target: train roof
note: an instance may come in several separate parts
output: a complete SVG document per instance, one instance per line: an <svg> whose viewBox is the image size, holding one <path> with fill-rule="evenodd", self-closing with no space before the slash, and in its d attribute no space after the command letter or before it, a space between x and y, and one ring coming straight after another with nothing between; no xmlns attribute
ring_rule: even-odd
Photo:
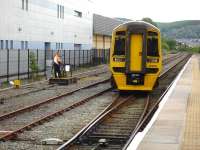
<svg viewBox="0 0 200 150"><path fill-rule="evenodd" d="M116 30L124 27L127 28L131 28L129 27L133 28L148 29L152 29L152 28L158 31L159 32L161 31L155 26L147 22L143 21L129 21L131 22L127 22L120 25L113 29Z"/></svg>

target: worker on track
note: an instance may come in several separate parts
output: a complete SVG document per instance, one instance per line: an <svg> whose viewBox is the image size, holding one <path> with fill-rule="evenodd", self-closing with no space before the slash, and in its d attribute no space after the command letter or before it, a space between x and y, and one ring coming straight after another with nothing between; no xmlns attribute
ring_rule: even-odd
<svg viewBox="0 0 200 150"><path fill-rule="evenodd" d="M61 69L60 69L62 62L61 58L60 51L57 51L54 55L53 61L53 65L54 69L55 78L60 78L61 76Z"/></svg>

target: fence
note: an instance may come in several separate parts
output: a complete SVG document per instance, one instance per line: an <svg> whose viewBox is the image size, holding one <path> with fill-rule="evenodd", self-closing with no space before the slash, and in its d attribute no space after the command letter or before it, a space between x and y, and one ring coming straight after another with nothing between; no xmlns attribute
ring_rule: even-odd
<svg viewBox="0 0 200 150"><path fill-rule="evenodd" d="M12 78L19 78L17 79L24 78L30 78L33 73L41 74L42 72L46 77L48 70L52 68L50 67L53 59L53 56L56 51L54 50L30 50L31 49L25 50L11 50L8 49L4 50L0 50L0 79L3 79L8 81ZM95 66L96 65L108 63L109 59L109 49L92 49L90 50L61 50L62 60L64 64L66 64L71 65L72 69L72 71L75 71L81 67Z"/></svg>

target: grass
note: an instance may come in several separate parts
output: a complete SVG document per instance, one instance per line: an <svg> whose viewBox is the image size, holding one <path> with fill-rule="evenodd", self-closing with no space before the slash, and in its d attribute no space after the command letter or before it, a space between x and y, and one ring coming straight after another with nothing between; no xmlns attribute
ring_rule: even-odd
<svg viewBox="0 0 200 150"><path fill-rule="evenodd" d="M185 47L177 49L180 51L184 51L192 53L200 53L200 47Z"/></svg>

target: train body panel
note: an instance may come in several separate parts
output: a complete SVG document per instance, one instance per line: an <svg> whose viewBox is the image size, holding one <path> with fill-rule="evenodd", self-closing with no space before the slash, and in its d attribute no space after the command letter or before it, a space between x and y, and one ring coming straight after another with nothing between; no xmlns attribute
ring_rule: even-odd
<svg viewBox="0 0 200 150"><path fill-rule="evenodd" d="M114 29L112 36L112 44L110 54L110 68L112 75L112 85L116 85L114 87L120 90L124 90L151 91L156 83L162 68L162 61L161 46L160 31L154 26L144 22L129 22L124 24L123 24Z"/></svg>
<svg viewBox="0 0 200 150"><path fill-rule="evenodd" d="M117 74L113 75L114 78L117 85L117 88L120 90L133 90L140 91L140 90L144 91L148 91L152 90L153 86L152 88L152 84L154 84L156 82L157 78L155 75L146 75L144 78L144 84L143 86L139 85L129 85L125 84L127 83L126 79L126 75L122 74L123 75L115 75Z"/></svg>

